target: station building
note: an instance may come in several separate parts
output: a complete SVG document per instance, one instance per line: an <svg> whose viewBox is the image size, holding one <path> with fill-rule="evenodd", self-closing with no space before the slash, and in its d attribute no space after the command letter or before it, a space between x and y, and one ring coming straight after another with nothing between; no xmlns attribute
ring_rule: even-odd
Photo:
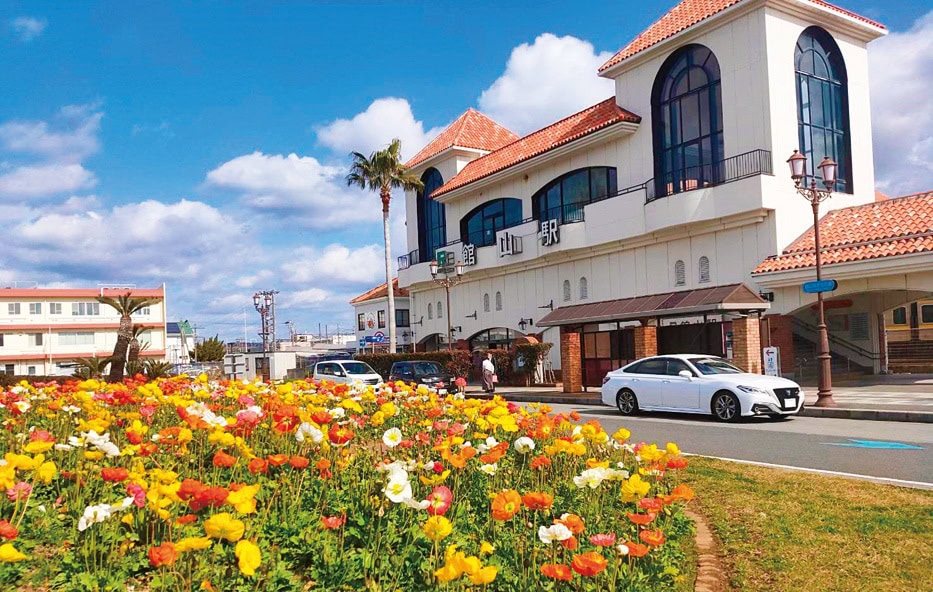
<svg viewBox="0 0 933 592"><path fill-rule="evenodd" d="M849 302L845 330L858 326L858 339L846 339L870 354L855 360L874 372L883 370L879 343L885 311L933 292L930 227L923 213L908 234L895 222L913 207L929 213L929 195L875 203L867 56L869 42L886 34L884 25L819 0L683 0L592 74L615 80L615 95L522 138L475 110L468 110L406 164L424 181L424 191L406 193L408 255L399 258L399 284L410 292L410 315L419 349L446 348L447 322L452 322L456 347L479 350L509 346L526 335L554 343L551 364L562 372L566 392L599 385L606 372L636 358L656 353L693 352L723 355L750 371L761 372L763 344L782 348L782 372L792 374L813 335L812 296L801 294L800 283L814 278L811 204L797 193L785 161L796 149L806 156L810 175L825 155L840 164L833 196L821 205L825 224L845 225L876 216L888 231L840 233L830 247L841 252L866 239L877 241L876 258L840 258L828 264L823 277L839 276L840 288L827 299ZM442 251L466 265L461 284L450 289L450 310L443 310L447 295L432 279L428 265ZM883 241L915 240L926 224L927 237L915 253L886 249ZM859 353L836 339L832 355Z"/></svg>
<svg viewBox="0 0 933 592"><path fill-rule="evenodd" d="M121 316L112 308L95 300L99 296L119 297L129 291L135 296L159 299L156 303L142 309L133 317L134 325L146 327L139 339L141 343L148 344L140 353L140 357L146 359L164 359L166 352L167 332L166 328L165 285L155 289L99 288L0 288L0 373L19 375L70 375L75 370L75 358L106 357L111 355L116 344Z"/></svg>

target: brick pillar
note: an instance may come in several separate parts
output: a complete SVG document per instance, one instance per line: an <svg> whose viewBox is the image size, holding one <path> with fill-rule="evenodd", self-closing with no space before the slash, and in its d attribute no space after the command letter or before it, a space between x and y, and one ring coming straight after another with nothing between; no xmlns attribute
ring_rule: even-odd
<svg viewBox="0 0 933 592"><path fill-rule="evenodd" d="M795 357L793 335L793 321L791 316L787 315L769 315L764 318L764 327L768 328L770 334L762 336L767 340L764 346L771 346L779 348L780 352L781 374L793 374L795 371Z"/></svg>
<svg viewBox="0 0 933 592"><path fill-rule="evenodd" d="M657 328L653 326L639 326L634 328L634 338L635 358L640 359L644 357L654 356L658 354L657 343Z"/></svg>
<svg viewBox="0 0 933 592"><path fill-rule="evenodd" d="M583 391L582 377L581 333L563 326L560 329L560 349L563 392L568 393L574 393Z"/></svg>
<svg viewBox="0 0 933 592"><path fill-rule="evenodd" d="M747 372L760 374L762 370L761 355L761 343L759 325L759 320L755 317L750 316L743 318L732 320L733 346L733 363Z"/></svg>

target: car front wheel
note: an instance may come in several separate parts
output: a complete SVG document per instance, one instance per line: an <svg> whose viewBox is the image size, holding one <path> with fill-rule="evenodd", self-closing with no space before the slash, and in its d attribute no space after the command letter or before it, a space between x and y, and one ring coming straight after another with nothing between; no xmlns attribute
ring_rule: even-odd
<svg viewBox="0 0 933 592"><path fill-rule="evenodd" d="M741 408L738 398L733 394L729 392L719 392L714 397L711 404L711 410L716 419L725 422L732 422L737 421L741 414Z"/></svg>
<svg viewBox="0 0 933 592"><path fill-rule="evenodd" d="M638 403L635 395L630 389L622 389L617 395L616 401L617 407L621 414L628 416L637 414L638 410Z"/></svg>

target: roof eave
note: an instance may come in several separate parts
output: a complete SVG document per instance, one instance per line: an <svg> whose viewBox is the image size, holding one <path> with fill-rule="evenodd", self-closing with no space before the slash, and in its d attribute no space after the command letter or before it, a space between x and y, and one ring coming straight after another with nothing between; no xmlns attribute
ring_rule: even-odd
<svg viewBox="0 0 933 592"><path fill-rule="evenodd" d="M928 271L933 260L933 251L922 251L913 253L827 264L823 265L824 276L830 274L834 280L865 279L866 265L884 268L889 268L882 271L899 274L914 271ZM804 267L797 267L790 269L756 272L751 273L756 283L762 286L771 288L793 286L813 279L815 266L809 265Z"/></svg>
<svg viewBox="0 0 933 592"><path fill-rule="evenodd" d="M490 151L481 149L456 145L452 145L424 159L413 165L405 165L410 173L421 173L440 161L450 157L460 155L477 158L490 153Z"/></svg>
<svg viewBox="0 0 933 592"><path fill-rule="evenodd" d="M541 165L553 159L562 157L569 152L574 151L598 141L602 141L617 135L631 135L640 127L640 117L638 122L623 120L618 121L584 136L570 141L555 148L541 153L451 190L435 198L440 203L448 203L470 192L500 181L509 175L516 174Z"/></svg>

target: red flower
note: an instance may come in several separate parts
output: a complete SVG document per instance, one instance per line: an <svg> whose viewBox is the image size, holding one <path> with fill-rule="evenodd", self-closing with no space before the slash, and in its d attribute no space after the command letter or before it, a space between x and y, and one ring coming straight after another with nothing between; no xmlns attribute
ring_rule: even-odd
<svg viewBox="0 0 933 592"><path fill-rule="evenodd" d="M5 519L0 521L0 537L9 540L15 539L20 532Z"/></svg>
<svg viewBox="0 0 933 592"><path fill-rule="evenodd" d="M650 524L655 518L657 514L650 512L645 514L640 514L628 513L627 516L630 521L635 524L640 526L644 526Z"/></svg>
<svg viewBox="0 0 933 592"><path fill-rule="evenodd" d="M525 506L532 510L548 510L553 504L553 497L551 494L540 492L532 492L522 496L522 501Z"/></svg>
<svg viewBox="0 0 933 592"><path fill-rule="evenodd" d="M205 486L197 480L187 478L182 481L181 485L176 494L183 501L189 501L195 497Z"/></svg>
<svg viewBox="0 0 933 592"><path fill-rule="evenodd" d="M330 422L333 418L328 412L324 411L317 411L310 416L315 423L319 425L324 425Z"/></svg>
<svg viewBox="0 0 933 592"><path fill-rule="evenodd" d="M649 546L641 544L632 542L628 542L623 544L625 544L629 551L629 556L634 557L642 557L646 555L649 551Z"/></svg>
<svg viewBox="0 0 933 592"><path fill-rule="evenodd" d="M355 435L353 431L344 426L338 426L328 431L328 437L331 443L338 446L345 445L353 439Z"/></svg>
<svg viewBox="0 0 933 592"><path fill-rule="evenodd" d="M660 546L666 541L665 536L663 531L659 529L655 530L642 530L639 534L639 538L645 543L651 546Z"/></svg>
<svg viewBox="0 0 933 592"><path fill-rule="evenodd" d="M233 466L237 463L237 458L221 450L214 454L212 463L215 467L219 467L228 468Z"/></svg>
<svg viewBox="0 0 933 592"><path fill-rule="evenodd" d="M331 516L333 517L321 516L321 524L324 529L335 529L339 528L345 524L346 520L346 516Z"/></svg>
<svg viewBox="0 0 933 592"><path fill-rule="evenodd" d="M166 542L161 545L149 548L148 554L150 565L154 567L169 566L173 565L177 557L177 553L172 542Z"/></svg>
<svg viewBox="0 0 933 592"><path fill-rule="evenodd" d="M122 467L114 468L109 467L101 469L101 476L104 481L115 482L120 482L129 478L129 473L127 469Z"/></svg>
<svg viewBox="0 0 933 592"><path fill-rule="evenodd" d="M540 569L541 574L550 579L565 581L571 581L573 577L573 574L569 566L562 564L543 564Z"/></svg>
<svg viewBox="0 0 933 592"><path fill-rule="evenodd" d="M574 556L571 565L574 571L583 576L588 577L594 576L602 572L609 563L599 552L589 552Z"/></svg>
<svg viewBox="0 0 933 592"><path fill-rule="evenodd" d="M436 486L427 499L431 503L427 508L427 512L431 515L443 516L449 509L452 503L452 491L446 486Z"/></svg>
<svg viewBox="0 0 933 592"><path fill-rule="evenodd" d="M227 488L213 486L215 487L205 487L196 493L194 500L189 502L190 507L196 511L208 507L220 507L225 501L230 492Z"/></svg>
<svg viewBox="0 0 933 592"><path fill-rule="evenodd" d="M606 534L594 534L589 537L589 541L594 545L601 547L607 547L611 546L615 543L616 539L616 535L613 533Z"/></svg>
<svg viewBox="0 0 933 592"><path fill-rule="evenodd" d="M268 462L260 458L253 458L248 464L248 469L251 474L265 474L268 470Z"/></svg>
<svg viewBox="0 0 933 592"><path fill-rule="evenodd" d="M649 512L656 513L662 510L663 506L662 500L655 498L642 498L638 504L640 509L648 510Z"/></svg>
<svg viewBox="0 0 933 592"><path fill-rule="evenodd" d="M195 514L187 514L179 517L175 520L176 524L181 525L192 523L198 519L198 516Z"/></svg>
<svg viewBox="0 0 933 592"><path fill-rule="evenodd" d="M682 469L686 468L688 463L686 459L682 457L678 457L667 460L666 469Z"/></svg>
<svg viewBox="0 0 933 592"><path fill-rule="evenodd" d="M543 469L552 465L552 461L546 456L541 455L536 457L531 461L530 466L533 469Z"/></svg>
<svg viewBox="0 0 933 592"><path fill-rule="evenodd" d="M310 463L309 459L305 457L296 455L291 457L288 462L290 466L296 469L302 469L307 467Z"/></svg>

